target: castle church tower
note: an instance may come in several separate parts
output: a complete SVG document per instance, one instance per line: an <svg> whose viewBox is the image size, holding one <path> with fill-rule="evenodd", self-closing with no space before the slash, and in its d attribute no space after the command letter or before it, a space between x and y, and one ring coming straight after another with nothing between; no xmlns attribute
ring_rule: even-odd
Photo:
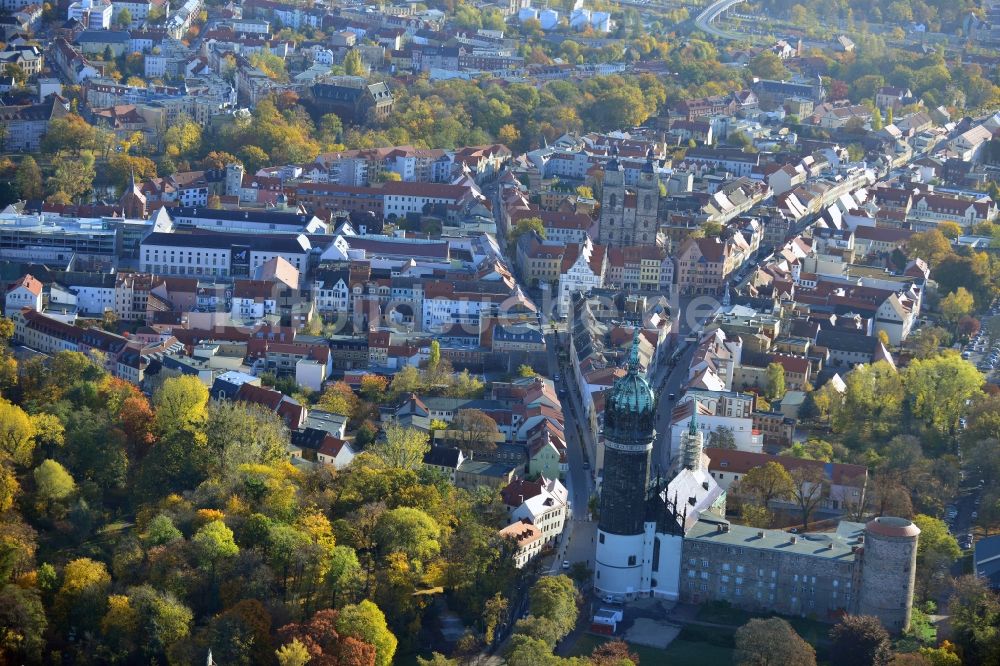
<svg viewBox="0 0 1000 666"><path fill-rule="evenodd" d="M623 598L632 598L646 587L643 583L644 550L646 545L645 530L650 461L654 434L655 408L653 392L639 367L638 344L639 331L637 328L626 375L616 380L607 401L604 417L605 446L604 469L600 498L600 510L594 586L599 592Z"/></svg>

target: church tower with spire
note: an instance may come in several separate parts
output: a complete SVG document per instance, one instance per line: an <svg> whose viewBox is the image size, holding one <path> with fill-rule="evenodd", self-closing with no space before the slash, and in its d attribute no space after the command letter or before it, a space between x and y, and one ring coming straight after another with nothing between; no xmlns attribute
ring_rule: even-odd
<svg viewBox="0 0 1000 666"><path fill-rule="evenodd" d="M631 598L650 587L644 573L646 558L646 520L651 454L654 439L655 405L653 393L640 367L638 349L639 331L637 327L627 368L627 374L615 381L606 405L604 416L605 450L596 551L595 588L607 594Z"/></svg>
<svg viewBox="0 0 1000 666"><path fill-rule="evenodd" d="M703 468L702 457L704 446L704 433L698 428L696 418L699 405L697 399L694 399L691 404L693 409L688 431L682 434L681 439L680 448L682 459L682 468L696 472Z"/></svg>
<svg viewBox="0 0 1000 666"><path fill-rule="evenodd" d="M145 219L147 215L147 200L135 180L134 170L132 170L130 178L130 184L126 191L119 201L119 203L122 208L124 217L130 219Z"/></svg>

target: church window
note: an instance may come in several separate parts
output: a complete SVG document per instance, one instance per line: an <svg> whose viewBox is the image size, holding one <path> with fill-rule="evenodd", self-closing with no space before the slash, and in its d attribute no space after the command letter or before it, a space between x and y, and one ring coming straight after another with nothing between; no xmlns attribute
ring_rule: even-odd
<svg viewBox="0 0 1000 666"><path fill-rule="evenodd" d="M660 550L661 542L659 538L655 538L653 547L652 564L652 571L657 573L660 556Z"/></svg>
<svg viewBox="0 0 1000 666"><path fill-rule="evenodd" d="M616 207L617 203L617 196L614 192L610 196L609 202L609 206L612 210Z"/></svg>
<svg viewBox="0 0 1000 666"><path fill-rule="evenodd" d="M605 543L605 536L603 533L599 535L599 541L601 544Z"/></svg>
<svg viewBox="0 0 1000 666"><path fill-rule="evenodd" d="M644 197L644 207L647 211L648 210L652 208L652 199L651 195L647 194Z"/></svg>
<svg viewBox="0 0 1000 666"><path fill-rule="evenodd" d="M636 557L635 555L631 555L628 559L628 565L633 567L636 563Z"/></svg>

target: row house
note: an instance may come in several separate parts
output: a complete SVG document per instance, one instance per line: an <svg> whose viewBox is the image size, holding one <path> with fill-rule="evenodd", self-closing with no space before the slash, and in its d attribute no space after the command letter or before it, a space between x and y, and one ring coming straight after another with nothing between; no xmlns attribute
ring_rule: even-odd
<svg viewBox="0 0 1000 666"><path fill-rule="evenodd" d="M434 183L410 183L389 181L382 185L381 190L383 197L383 213L386 219L394 219L404 217L411 213L423 214L426 208L444 207L447 219L452 219L468 205L483 199L482 195L465 185L454 185Z"/></svg>
<svg viewBox="0 0 1000 666"><path fill-rule="evenodd" d="M823 480L819 506L826 510L843 511L863 503L868 477L866 466L840 463L830 463L787 456L773 456L767 454L716 448L705 448L705 454L710 458L709 471L721 488L728 490L754 468L777 462L790 473L800 470L814 470ZM789 498L774 500L774 507L789 508Z"/></svg>
<svg viewBox="0 0 1000 666"><path fill-rule="evenodd" d="M703 238L688 238L680 247L677 254L676 282L681 293L689 295L718 294L733 273L750 257L748 251L742 249L734 240L735 234L725 239L719 237Z"/></svg>
<svg viewBox="0 0 1000 666"><path fill-rule="evenodd" d="M572 296L576 292L585 293L602 286L607 270L607 246L597 245L588 237L583 243L567 245L567 250L563 257L560 269L558 300L559 314L566 317L570 312Z"/></svg>
<svg viewBox="0 0 1000 666"><path fill-rule="evenodd" d="M608 262L605 286L628 290L646 290L655 291L668 289L673 282L674 274L674 265L665 248L657 246L626 246L608 248Z"/></svg>
<svg viewBox="0 0 1000 666"><path fill-rule="evenodd" d="M268 372L281 376L293 376L299 385L308 387L315 391L319 391L333 369L332 353L327 344L314 344L296 341L292 342L278 342L251 338L247 344L247 361L257 374Z"/></svg>
<svg viewBox="0 0 1000 666"><path fill-rule="evenodd" d="M73 84L81 84L86 81L103 75L103 69L92 63L62 37L58 37L53 41L49 51L49 60L56 65L65 77Z"/></svg>
<svg viewBox="0 0 1000 666"><path fill-rule="evenodd" d="M453 157L454 164L465 173L472 176L477 183L481 183L495 179L506 164L510 162L512 155L510 149L501 144L490 144L492 145L464 147L455 151Z"/></svg>
<svg viewBox="0 0 1000 666"><path fill-rule="evenodd" d="M0 143L8 152L38 152L41 148L41 143L52 121L66 116L69 112L69 104L67 100L53 93L37 104L4 106L0 106L0 127L3 131L0 135Z"/></svg>
<svg viewBox="0 0 1000 666"><path fill-rule="evenodd" d="M380 218L385 214L384 202L385 198L381 189L362 186L341 185L334 183L310 182L301 182L293 185L291 192L295 202L318 211L326 211L334 213L371 213Z"/></svg>
<svg viewBox="0 0 1000 666"><path fill-rule="evenodd" d="M96 328L81 328L28 309L13 313L15 341L37 351L49 354L54 354L63 351L74 351L83 353L98 352L103 355L105 368L108 372L117 376L117 366L118 358L128 346L128 339Z"/></svg>
<svg viewBox="0 0 1000 666"><path fill-rule="evenodd" d="M692 427L703 433L706 444L710 444L713 439L712 434L721 429L726 428L733 434L736 450L759 453L763 450L763 434L754 428L752 415L739 413L729 414L717 409L720 402L702 401L696 393L685 394L673 408L670 418L670 436L671 458L676 459L679 455L683 437Z"/></svg>
<svg viewBox="0 0 1000 666"><path fill-rule="evenodd" d="M952 195L929 192L915 194L908 216L911 220L932 223L924 226L931 228L936 224L945 221L953 221L966 228L995 220L998 215L997 204L985 195L975 200ZM916 227L922 226L917 223Z"/></svg>
<svg viewBox="0 0 1000 666"><path fill-rule="evenodd" d="M718 148L699 147L690 149L685 153L684 162L694 164L704 164L716 169L724 170L737 177L750 177L754 170L761 166L762 154L745 152L739 149L729 148Z"/></svg>
<svg viewBox="0 0 1000 666"><path fill-rule="evenodd" d="M10 45L0 52L0 67L15 66L20 68L28 78L36 77L42 70L44 58L42 52L37 46L29 45Z"/></svg>
<svg viewBox="0 0 1000 666"><path fill-rule="evenodd" d="M562 264L563 258L567 251L567 242L542 240L536 233L531 233L520 236L516 245L516 262L520 270L522 279L529 285L533 287L545 284L553 286L558 284L562 271Z"/></svg>

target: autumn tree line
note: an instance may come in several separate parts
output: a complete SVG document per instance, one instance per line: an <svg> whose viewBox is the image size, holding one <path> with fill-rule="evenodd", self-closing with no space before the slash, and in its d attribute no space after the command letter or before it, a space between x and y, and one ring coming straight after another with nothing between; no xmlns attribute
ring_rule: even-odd
<svg viewBox="0 0 1000 666"><path fill-rule="evenodd" d="M101 355L66 351L18 362L6 347L13 330L10 320L0 319L0 663L203 663L210 649L216 663L245 664L387 666L402 656L422 652L429 641L433 598L442 594L469 628L457 654L466 659L479 654L509 618L509 596L520 576L513 563L513 544L498 537L497 530L507 524L506 511L494 489L462 490L422 464L428 435L390 423L347 468L294 465L288 457L288 428L274 412L255 405L210 400L206 387L192 376L169 376L158 382L151 397L105 371ZM532 591L531 616L517 632L535 641L520 650L531 655L568 633L575 624L578 596L572 580L549 578ZM430 663L454 663L437 654Z"/></svg>

